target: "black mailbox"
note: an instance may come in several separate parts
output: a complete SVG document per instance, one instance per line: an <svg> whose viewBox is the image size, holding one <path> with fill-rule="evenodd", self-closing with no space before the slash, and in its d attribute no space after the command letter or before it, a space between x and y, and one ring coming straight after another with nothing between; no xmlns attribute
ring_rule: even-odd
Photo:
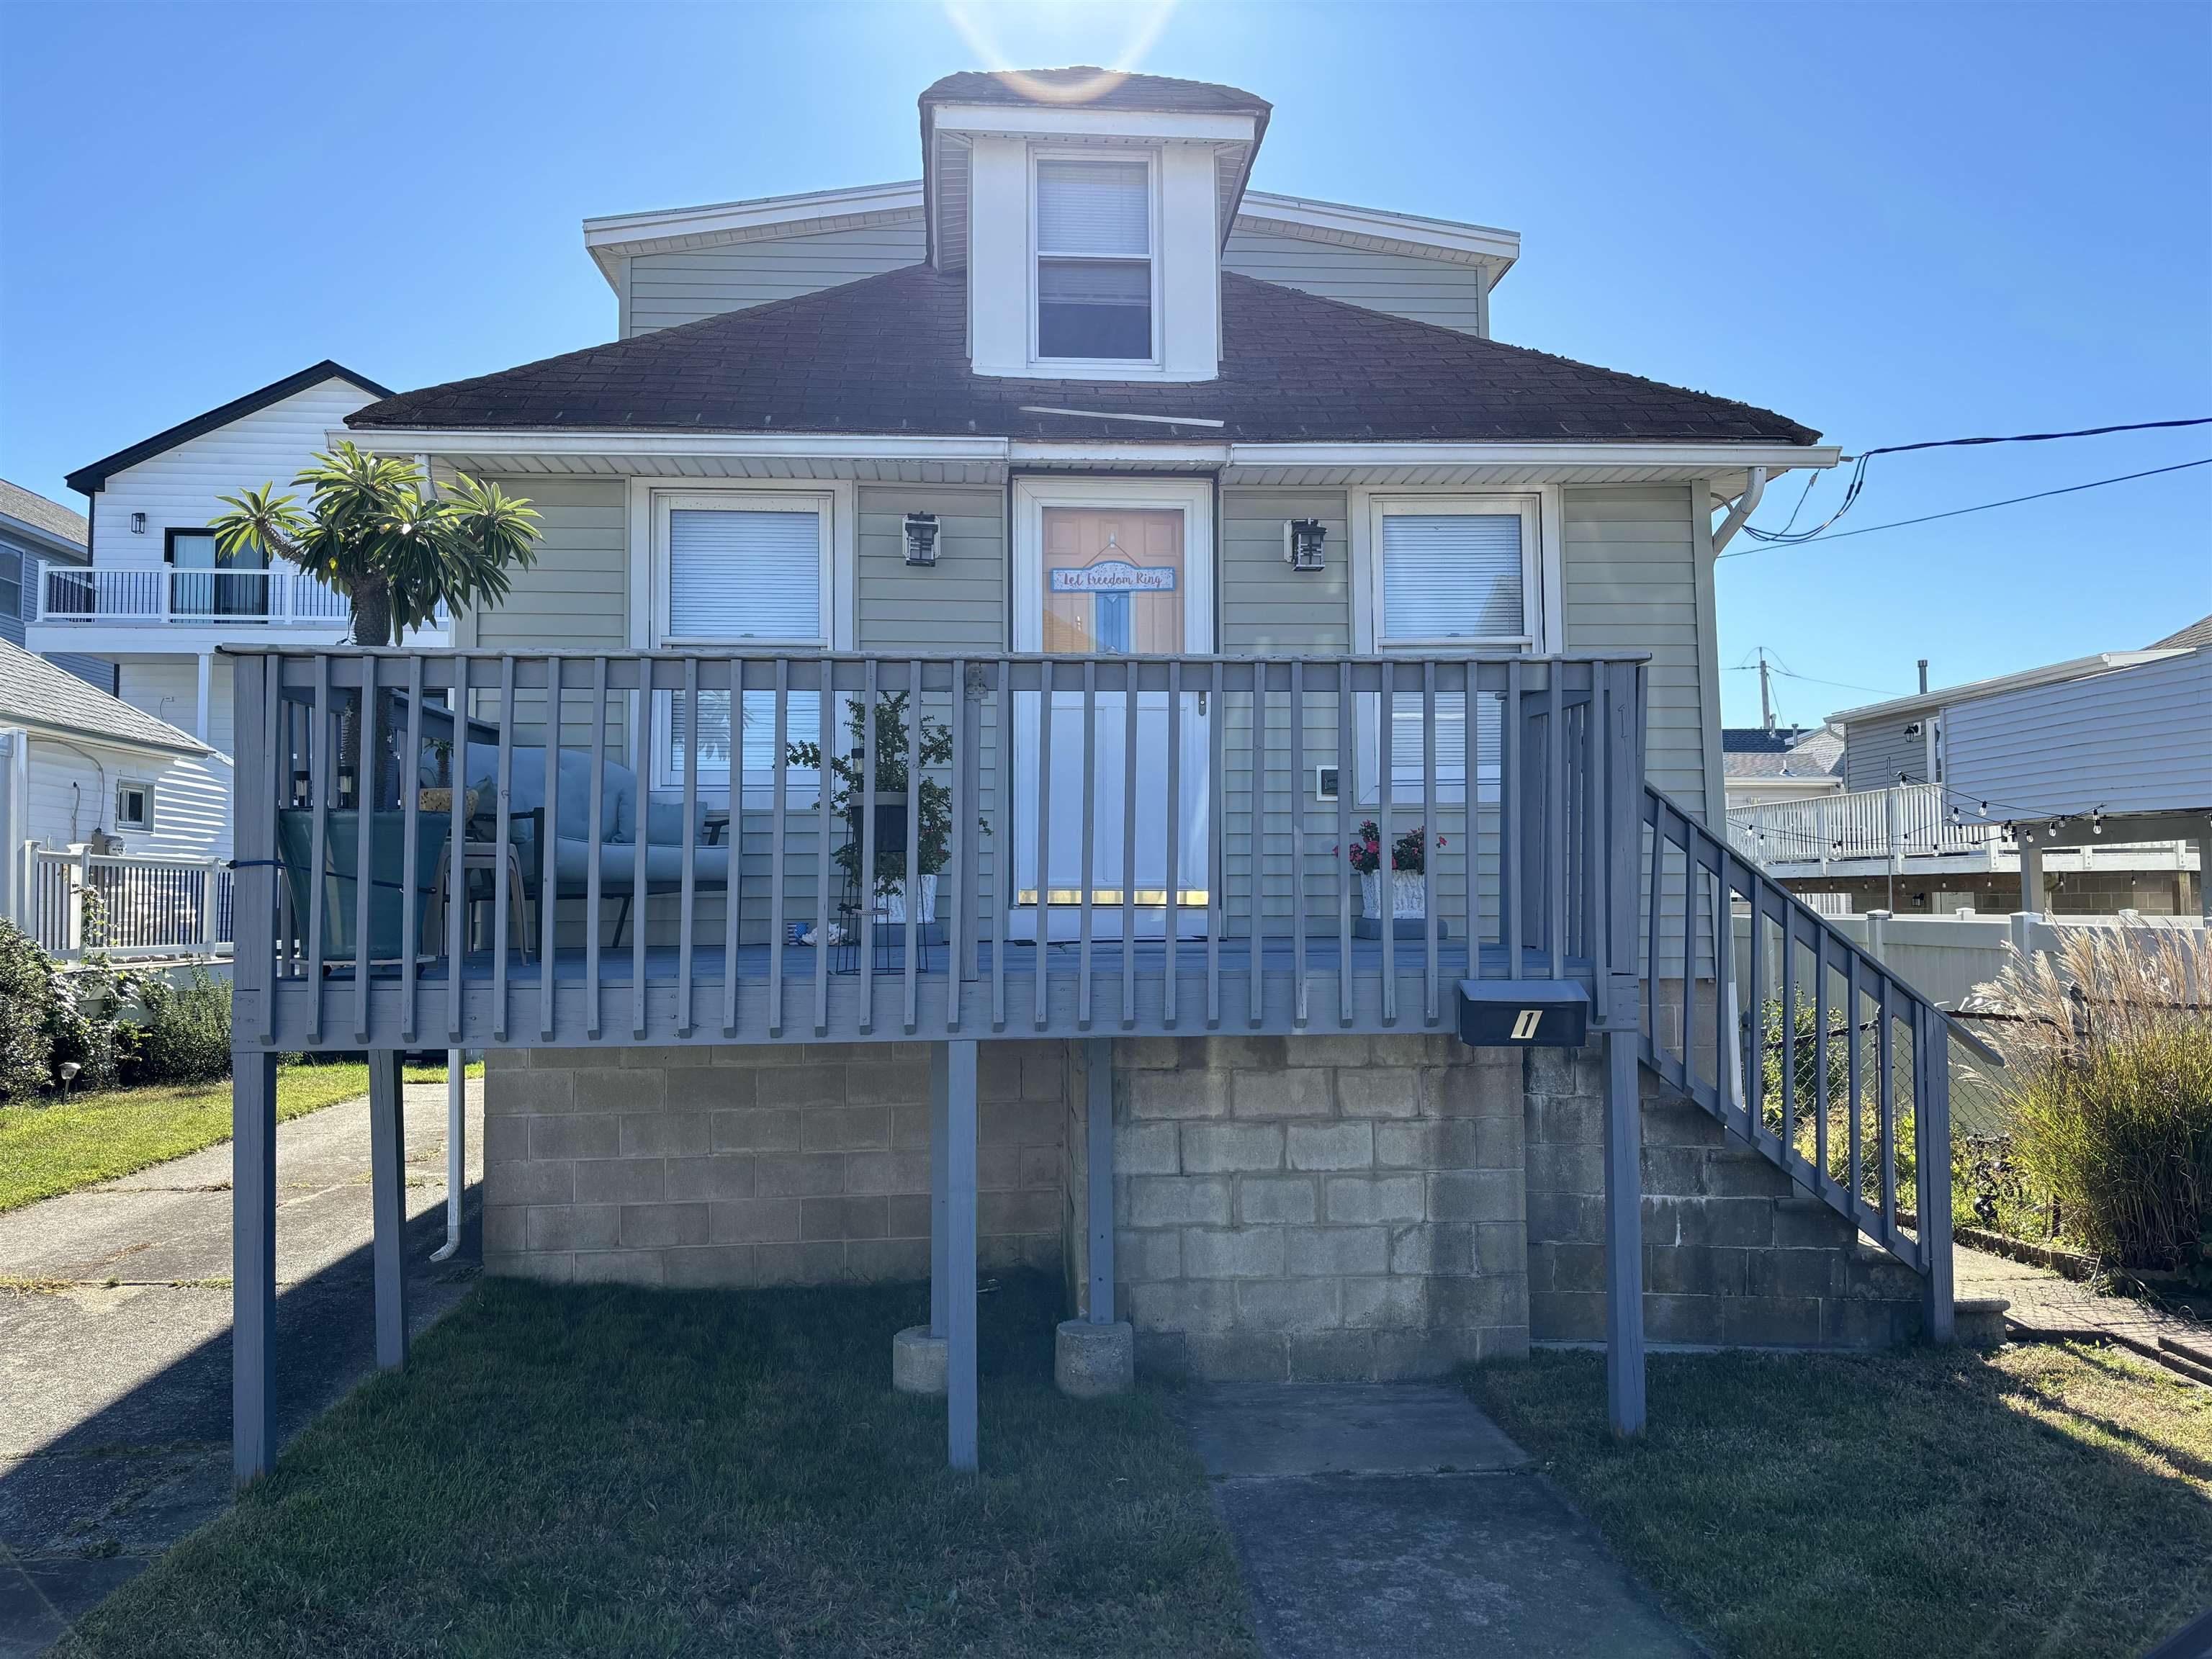
<svg viewBox="0 0 2212 1659"><path fill-rule="evenodd" d="M1578 982L1557 981L1462 980L1460 983L1459 1033L1463 1042L1474 1047L1579 1047L1586 1041L1590 1006L1589 994Z"/></svg>

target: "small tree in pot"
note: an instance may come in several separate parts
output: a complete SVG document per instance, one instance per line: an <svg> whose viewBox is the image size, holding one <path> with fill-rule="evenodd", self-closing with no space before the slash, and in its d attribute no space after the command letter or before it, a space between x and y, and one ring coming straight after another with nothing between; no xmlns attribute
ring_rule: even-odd
<svg viewBox="0 0 2212 1659"><path fill-rule="evenodd" d="M875 840L872 891L889 921L902 922L908 878L905 862L908 811L916 811L919 917L926 921L933 915L935 878L949 860L952 796L948 784L925 773L915 787L908 777L907 750L909 692L880 692L876 702L874 740ZM850 836L831 855L852 883L860 884L867 769L865 703L848 699L845 724L852 742L848 751L830 755L827 769L834 779L829 809L846 820ZM916 750L922 768L944 767L951 760L951 735L949 726L923 715ZM824 764L821 747L815 742L792 742L787 746L789 764L819 772Z"/></svg>

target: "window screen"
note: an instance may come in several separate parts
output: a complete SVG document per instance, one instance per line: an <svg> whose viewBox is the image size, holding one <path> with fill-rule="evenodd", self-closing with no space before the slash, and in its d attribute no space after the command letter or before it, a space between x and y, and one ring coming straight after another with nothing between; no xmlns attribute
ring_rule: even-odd
<svg viewBox="0 0 2212 1659"><path fill-rule="evenodd" d="M0 549L0 616L14 618L24 616L23 568L21 556L9 550Z"/></svg>
<svg viewBox="0 0 2212 1659"><path fill-rule="evenodd" d="M819 641L826 636L822 618L820 514L817 510L783 511L672 508L668 515L670 637L684 640Z"/></svg>
<svg viewBox="0 0 2212 1659"><path fill-rule="evenodd" d="M737 738L744 784L750 787L771 787L775 755L774 692L750 690L743 695L741 726ZM698 773L702 781L719 785L727 781L732 752L729 692L701 691L698 701ZM661 709L656 718L660 730L667 733L664 781L668 785L681 785L690 724L684 699L672 692L660 694ZM819 735L819 693L791 691L787 694L787 743L817 742ZM813 790L816 772L793 765L787 768L787 790ZM836 741L847 741L841 728Z"/></svg>
<svg viewBox="0 0 2212 1659"><path fill-rule="evenodd" d="M1037 349L1039 356L1144 361L1153 356L1148 168L1145 162L1042 161L1037 170Z"/></svg>
<svg viewBox="0 0 2212 1659"><path fill-rule="evenodd" d="M1514 639L1524 635L1522 520L1518 514L1386 514L1382 520L1382 634L1384 640Z"/></svg>

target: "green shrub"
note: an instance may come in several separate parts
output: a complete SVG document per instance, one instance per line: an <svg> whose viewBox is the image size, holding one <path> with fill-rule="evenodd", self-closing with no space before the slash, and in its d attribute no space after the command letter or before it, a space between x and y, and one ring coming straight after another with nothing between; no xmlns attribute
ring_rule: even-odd
<svg viewBox="0 0 2212 1659"><path fill-rule="evenodd" d="M2059 951L2014 960L1988 991L2004 1021L1999 1042L2007 1066L1986 1079L2014 1115L2014 1152L2034 1200L2056 1206L2062 1238L2118 1266L2184 1269L2205 1263L2212 1224L2212 939L2194 930L2146 926L2067 929Z"/></svg>
<svg viewBox="0 0 2212 1659"><path fill-rule="evenodd" d="M1761 1116L1765 1130L1779 1138L1784 1133L1785 1054L1790 1072L1792 1147L1808 1164L1818 1162L1820 1151L1820 1012L1809 988L1802 988L1786 1033L1782 999L1765 1000L1760 1018ZM1852 1185L1850 1135L1852 1114L1850 1057L1850 1020L1839 999L1828 1006L1826 1148L1826 1175L1841 1187ZM1883 1185L1881 1120L1879 1031L1869 1005L1860 1010L1858 1114L1860 1148L1856 1188L1863 1200L1879 1204ZM1914 1208L1917 1165L1911 1043L1893 1039L1893 1158L1898 1204L1904 1209Z"/></svg>
<svg viewBox="0 0 2212 1659"><path fill-rule="evenodd" d="M52 963L35 942L4 920L0 920L0 1103L33 1099L48 1086L52 1076L52 1043L51 1030Z"/></svg>
<svg viewBox="0 0 2212 1659"><path fill-rule="evenodd" d="M155 1083L210 1081L228 1075L230 1065L231 1021L229 987L196 965L186 985L176 987L161 979L150 979L139 989L143 1019L132 1041L132 1070L136 1079Z"/></svg>

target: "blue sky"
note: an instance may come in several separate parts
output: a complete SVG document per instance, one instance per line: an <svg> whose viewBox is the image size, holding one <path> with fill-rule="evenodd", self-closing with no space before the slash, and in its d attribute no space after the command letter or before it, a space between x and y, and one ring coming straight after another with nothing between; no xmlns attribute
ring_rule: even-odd
<svg viewBox="0 0 2212 1659"><path fill-rule="evenodd" d="M1023 6L39 5L0 3L0 474L59 498L64 471L326 355L400 388L488 371L611 337L615 301L580 246L582 216L908 177L918 173L915 94L956 68L1099 61L1243 85L1276 103L1257 186L1514 228L1525 252L1494 300L1500 338L1780 409L1847 447L2212 413L2212 6ZM1915 658L1931 657L1939 684L2153 638L2212 610L2212 467L1928 526L1727 561L1717 577L1723 667L1766 645L1800 678L1778 680L1784 716L1801 720L1911 686ZM1847 529L2212 455L2211 428L1878 459ZM1730 721L1756 719L1757 675L1727 672ZM1800 487L1788 479L1757 521L1778 524Z"/></svg>

